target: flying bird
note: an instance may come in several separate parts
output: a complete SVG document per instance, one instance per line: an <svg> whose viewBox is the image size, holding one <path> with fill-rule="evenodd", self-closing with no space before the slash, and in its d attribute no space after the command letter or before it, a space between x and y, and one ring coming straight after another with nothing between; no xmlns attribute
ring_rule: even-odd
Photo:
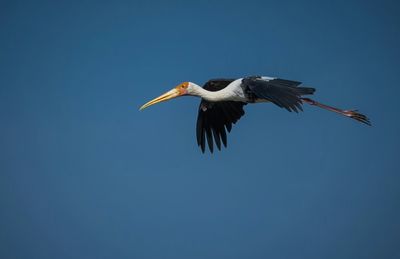
<svg viewBox="0 0 400 259"><path fill-rule="evenodd" d="M305 103L311 105L346 116L365 124L371 125L369 119L364 115L355 110L344 110L332 107L318 102L304 96L312 95L316 88L301 86L301 82L263 76L251 76L237 79L212 79L205 83L203 87L191 82L183 82L171 90L141 106L140 111L152 105L178 97L187 95L200 97L201 101L199 106L196 129L197 144L204 154L206 146L206 140L211 154L214 149L214 141L217 148L221 151L221 143L227 148L227 132L231 131L233 125L245 114L243 107L248 104L264 102L270 102L290 112L296 112L303 111L302 105Z"/></svg>

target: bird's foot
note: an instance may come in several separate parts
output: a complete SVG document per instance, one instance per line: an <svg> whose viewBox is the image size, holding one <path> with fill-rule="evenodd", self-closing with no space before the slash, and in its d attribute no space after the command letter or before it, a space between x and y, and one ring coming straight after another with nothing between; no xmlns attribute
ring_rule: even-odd
<svg viewBox="0 0 400 259"><path fill-rule="evenodd" d="M369 119L364 115L358 112L358 110L343 110L342 114L348 117L356 120L363 123L368 125L371 126L371 123Z"/></svg>

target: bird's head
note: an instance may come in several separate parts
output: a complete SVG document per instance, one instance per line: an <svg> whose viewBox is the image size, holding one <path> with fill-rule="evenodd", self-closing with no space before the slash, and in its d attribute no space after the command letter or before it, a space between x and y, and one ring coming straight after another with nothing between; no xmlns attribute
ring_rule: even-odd
<svg viewBox="0 0 400 259"><path fill-rule="evenodd" d="M164 94L148 102L139 108L142 110L148 107L157 103L169 100L180 96L189 95L192 93L194 84L190 82L183 82Z"/></svg>

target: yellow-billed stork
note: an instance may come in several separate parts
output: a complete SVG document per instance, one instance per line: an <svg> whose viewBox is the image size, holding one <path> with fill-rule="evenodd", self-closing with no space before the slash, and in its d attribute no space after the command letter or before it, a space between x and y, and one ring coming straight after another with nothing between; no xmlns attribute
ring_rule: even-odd
<svg viewBox="0 0 400 259"><path fill-rule="evenodd" d="M201 97L201 102L199 108L196 128L197 142L204 154L206 139L211 153L214 151L213 139L218 149L221 150L221 142L226 148L227 144L227 135L225 129L230 132L233 126L244 114L243 106L249 103L270 102L291 112L303 111L302 106L304 102L345 116L366 124L371 125L369 119L364 115L357 112L357 110L343 110L326 105L302 96L311 95L315 92L315 88L300 86L301 82L263 76L250 76L245 78L233 79L214 79L207 81L203 87L191 82L183 82L171 90L141 106L140 111L154 104L185 95Z"/></svg>

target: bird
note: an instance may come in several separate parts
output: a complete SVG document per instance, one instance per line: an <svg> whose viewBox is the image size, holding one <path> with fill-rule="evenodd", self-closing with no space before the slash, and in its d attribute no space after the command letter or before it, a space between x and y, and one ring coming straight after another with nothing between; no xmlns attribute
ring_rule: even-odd
<svg viewBox="0 0 400 259"><path fill-rule="evenodd" d="M233 79L220 78L208 80L202 87L192 82L185 82L181 83L169 91L141 106L139 110L142 110L152 105L182 96L195 96L201 98L198 113L196 127L196 133L197 143L203 153L205 152L207 141L209 151L213 154L214 148L214 144L220 151L222 144L226 149L227 145L227 133L230 133L232 128L245 113L243 109L245 105L258 103L269 102L290 112L298 112L303 111L303 104L307 104L340 114L370 126L372 125L368 117L358 112L358 110L345 110L326 105L309 98L310 95L313 95L316 89L312 87L303 86L301 82L273 77L263 76L248 76L243 78Z"/></svg>

